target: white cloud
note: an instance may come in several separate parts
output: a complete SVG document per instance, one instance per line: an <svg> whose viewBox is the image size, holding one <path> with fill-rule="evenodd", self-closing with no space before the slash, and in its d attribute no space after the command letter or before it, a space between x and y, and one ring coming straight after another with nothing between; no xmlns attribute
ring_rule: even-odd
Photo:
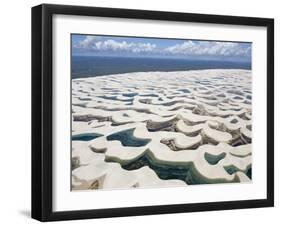
<svg viewBox="0 0 281 226"><path fill-rule="evenodd" d="M200 41L195 41L189 40L182 43L171 46L164 48L159 48L156 44L148 43L137 42L119 41L113 39L105 39L98 36L86 36L84 39L74 45L74 48L89 51L95 51L100 52L104 51L111 52L121 52L139 54L145 54L147 53L159 55L189 56L213 56L217 57L221 56L230 57L247 57L251 55L251 47L240 44L242 43L228 42Z"/></svg>
<svg viewBox="0 0 281 226"><path fill-rule="evenodd" d="M147 43L141 43L127 42L125 41L119 42L111 39L98 41L98 39L94 36L87 36L84 40L80 41L78 45L74 46L77 48L100 51L112 51L116 52L121 51L136 53L145 53L152 52L156 51L156 46L155 44Z"/></svg>
<svg viewBox="0 0 281 226"><path fill-rule="evenodd" d="M94 36L86 36L85 39L84 39L78 43L75 44L74 47L77 48L87 49L91 47L99 38L100 37Z"/></svg>
<svg viewBox="0 0 281 226"><path fill-rule="evenodd" d="M156 48L156 46L155 44L145 43L139 43L127 42L125 41L119 42L112 40L105 40L107 41L102 41L96 42L94 48L98 50L113 51L123 51L137 53L149 52L153 52Z"/></svg>
<svg viewBox="0 0 281 226"><path fill-rule="evenodd" d="M183 44L178 44L164 49L164 52L169 53L183 55L190 55L217 56L249 56L251 49L250 47L244 48L241 44L232 42L220 42L198 41L193 41L189 40L182 43Z"/></svg>

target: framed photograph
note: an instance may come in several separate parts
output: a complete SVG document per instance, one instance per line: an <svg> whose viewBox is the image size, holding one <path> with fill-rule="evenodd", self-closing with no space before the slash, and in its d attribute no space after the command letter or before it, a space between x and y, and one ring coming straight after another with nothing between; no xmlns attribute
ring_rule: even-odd
<svg viewBox="0 0 281 226"><path fill-rule="evenodd" d="M274 206L274 19L152 11L43 4L32 8L32 217L41 221L63 220L157 214L264 207Z"/></svg>

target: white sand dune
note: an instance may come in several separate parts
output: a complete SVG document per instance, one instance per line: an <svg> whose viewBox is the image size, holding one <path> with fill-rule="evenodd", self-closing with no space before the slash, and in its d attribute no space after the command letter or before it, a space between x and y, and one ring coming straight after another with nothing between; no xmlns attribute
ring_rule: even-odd
<svg viewBox="0 0 281 226"><path fill-rule="evenodd" d="M251 182L251 98L251 71L245 70L199 70L197 71L167 72L144 72L110 75L72 80L72 190L101 189L118 189L144 187L186 186L196 184Z"/></svg>

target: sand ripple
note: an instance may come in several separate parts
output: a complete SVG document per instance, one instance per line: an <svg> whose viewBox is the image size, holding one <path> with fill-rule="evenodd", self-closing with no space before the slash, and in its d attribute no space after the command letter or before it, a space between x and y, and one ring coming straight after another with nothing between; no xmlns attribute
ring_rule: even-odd
<svg viewBox="0 0 281 226"><path fill-rule="evenodd" d="M169 72L143 72L104 76L72 80L72 190L97 189L110 189L146 187L186 186L196 184L247 182L251 181L251 89L251 72L246 70L203 70L199 71Z"/></svg>

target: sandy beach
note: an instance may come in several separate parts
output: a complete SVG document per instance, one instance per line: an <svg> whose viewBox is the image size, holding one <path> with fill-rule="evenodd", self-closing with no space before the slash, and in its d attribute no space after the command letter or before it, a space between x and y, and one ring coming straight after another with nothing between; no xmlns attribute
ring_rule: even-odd
<svg viewBox="0 0 281 226"><path fill-rule="evenodd" d="M92 77L72 80L72 190L113 189L143 188L177 186L186 186L202 184L251 182L252 159L251 152L251 108L251 70L229 69L214 69L212 70L203 70L168 72L139 72Z"/></svg>

